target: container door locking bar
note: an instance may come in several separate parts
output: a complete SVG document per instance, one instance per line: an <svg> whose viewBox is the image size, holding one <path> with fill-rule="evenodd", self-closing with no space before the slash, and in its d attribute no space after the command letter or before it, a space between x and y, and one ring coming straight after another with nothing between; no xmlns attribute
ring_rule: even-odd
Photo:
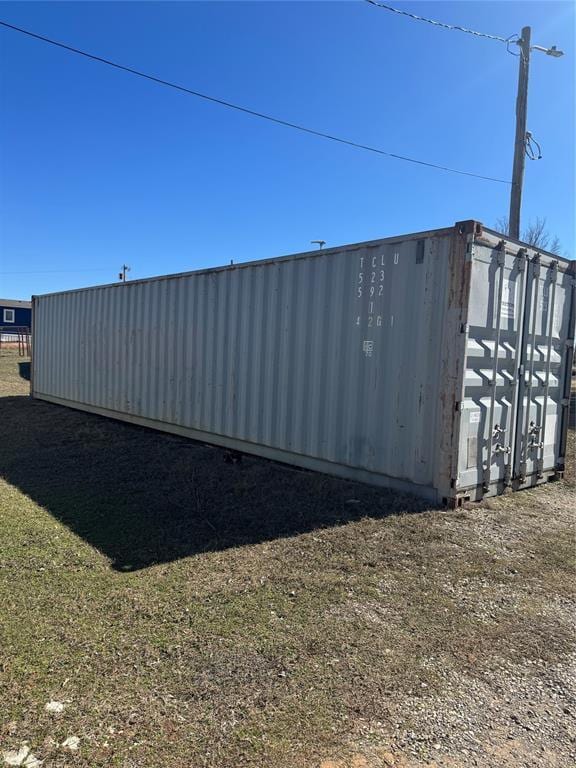
<svg viewBox="0 0 576 768"><path fill-rule="evenodd" d="M496 320L495 326L494 351L494 356L492 374L489 423L488 436L485 441L486 449L486 458L484 462L483 487L485 491L489 490L491 475L491 468L493 461L493 455L499 453L494 451L492 445L494 438L494 413L496 397L500 341L503 287L505 275L505 243L502 239L498 246L497 264L499 267L499 275Z"/></svg>
<svg viewBox="0 0 576 768"><path fill-rule="evenodd" d="M526 248L520 248L516 256L516 266L520 282L518 294L519 298L517 309L514 314L515 326L515 346L513 364L514 375L511 399L511 411L509 423L509 445L505 452L508 456L505 468L505 482L508 487L511 483L517 446L515 439L518 420L521 413L519 398L520 383L519 378L522 369L521 360L523 341L523 334L525 303L525 295L527 252ZM511 450L514 445L514 451Z"/></svg>
<svg viewBox="0 0 576 768"><path fill-rule="evenodd" d="M537 477L542 477L544 465L544 457L546 433L546 426L549 392L549 387L551 363L552 341L554 330L554 319L555 299L558 269L558 263L555 261L550 264L549 272L550 278L550 299L548 309L548 321L547 350L545 376L545 386L543 403L542 426L539 428L541 439L536 448L542 452L537 460Z"/></svg>
<svg viewBox="0 0 576 768"><path fill-rule="evenodd" d="M525 393L522 394L522 403L525 410L525 414L522 447L521 445L522 458L519 475L520 482L524 482L526 478L527 465L529 445L530 416L530 412L532 401L532 393L534 366L534 358L539 289L539 280L540 268L539 255L536 255L531 264L531 269L532 287L531 285L532 299L531 330L529 333L530 353L527 377L527 382L525 382Z"/></svg>

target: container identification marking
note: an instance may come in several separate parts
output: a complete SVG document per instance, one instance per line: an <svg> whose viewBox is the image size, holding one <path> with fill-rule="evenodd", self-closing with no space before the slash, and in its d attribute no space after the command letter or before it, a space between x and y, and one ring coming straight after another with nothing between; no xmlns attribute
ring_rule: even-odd
<svg viewBox="0 0 576 768"><path fill-rule="evenodd" d="M362 346L363 351L366 357L371 357L373 353L374 347L374 342L371 340L364 340Z"/></svg>
<svg viewBox="0 0 576 768"><path fill-rule="evenodd" d="M357 273L355 292L355 297L358 304L355 314L355 325L370 328L383 326L383 313L378 299L384 296L385 273L386 259L385 252L368 257L364 255L359 257L359 269Z"/></svg>

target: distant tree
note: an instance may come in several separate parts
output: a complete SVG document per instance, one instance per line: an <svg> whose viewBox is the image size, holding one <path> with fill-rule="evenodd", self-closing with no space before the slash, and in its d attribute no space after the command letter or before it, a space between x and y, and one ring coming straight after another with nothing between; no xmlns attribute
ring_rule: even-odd
<svg viewBox="0 0 576 768"><path fill-rule="evenodd" d="M521 239L524 242L534 247L543 249L555 254L560 255L561 251L561 244L558 237L551 235L547 228L547 221L545 217L537 217L530 221L523 231ZM507 216L501 216L496 221L495 228L498 232L507 235L509 230L509 221Z"/></svg>

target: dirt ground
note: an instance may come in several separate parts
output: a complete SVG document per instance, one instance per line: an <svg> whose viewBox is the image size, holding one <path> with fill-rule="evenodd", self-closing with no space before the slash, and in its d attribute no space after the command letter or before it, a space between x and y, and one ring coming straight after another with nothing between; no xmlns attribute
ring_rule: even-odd
<svg viewBox="0 0 576 768"><path fill-rule="evenodd" d="M433 509L413 497L292 469L252 457L231 465L220 450L28 398L27 361L3 352L0 367L0 765L87 766L218 768L571 768L576 764L575 553L574 430L570 434L567 480L455 510Z"/></svg>

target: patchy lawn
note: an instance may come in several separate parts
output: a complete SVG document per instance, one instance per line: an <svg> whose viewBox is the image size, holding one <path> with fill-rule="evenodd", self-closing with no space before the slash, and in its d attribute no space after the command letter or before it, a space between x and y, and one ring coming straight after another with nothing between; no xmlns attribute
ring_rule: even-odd
<svg viewBox="0 0 576 768"><path fill-rule="evenodd" d="M265 768L372 768L574 766L575 757L575 674L569 659L574 650L574 485L568 480L453 511L433 510L414 498L249 458L227 465L220 450L29 399L26 365L15 354L0 356L0 761L24 746L48 768L62 766ZM63 711L45 711L47 702L61 702Z"/></svg>

